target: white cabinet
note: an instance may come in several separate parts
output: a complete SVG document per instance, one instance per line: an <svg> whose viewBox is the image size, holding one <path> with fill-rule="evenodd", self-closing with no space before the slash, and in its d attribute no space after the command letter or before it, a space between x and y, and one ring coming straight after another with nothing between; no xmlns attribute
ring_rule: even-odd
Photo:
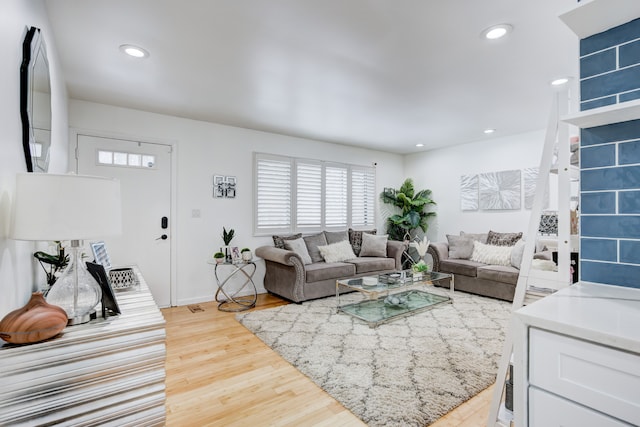
<svg viewBox="0 0 640 427"><path fill-rule="evenodd" d="M579 283L515 312L514 369L514 404L515 422L517 426L617 426L640 425L640 329L640 290L592 283Z"/></svg>

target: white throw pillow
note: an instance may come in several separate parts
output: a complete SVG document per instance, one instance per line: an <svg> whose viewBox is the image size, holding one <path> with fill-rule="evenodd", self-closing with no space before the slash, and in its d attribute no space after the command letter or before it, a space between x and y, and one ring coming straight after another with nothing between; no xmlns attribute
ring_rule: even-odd
<svg viewBox="0 0 640 427"><path fill-rule="evenodd" d="M356 258L350 243L347 241L342 241L324 246L317 246L322 256L327 263L331 263L344 261Z"/></svg>
<svg viewBox="0 0 640 427"><path fill-rule="evenodd" d="M470 259L472 261L480 262L486 264L492 265L511 266L511 253L514 247L510 246L497 246L485 244L475 241L472 255Z"/></svg>
<svg viewBox="0 0 640 427"><path fill-rule="evenodd" d="M524 239L519 239L516 243L512 248L510 259L511 266L516 267L514 268L520 269L523 258L525 246L525 242Z"/></svg>
<svg viewBox="0 0 640 427"><path fill-rule="evenodd" d="M388 235L376 235L365 233L363 233L362 238L362 243L361 250L359 256L362 257L387 257L387 245Z"/></svg>
<svg viewBox="0 0 640 427"><path fill-rule="evenodd" d="M312 260L307 248L306 244L302 237L297 239L289 240L284 240L285 248L294 252L299 255L302 260L304 264L311 264Z"/></svg>

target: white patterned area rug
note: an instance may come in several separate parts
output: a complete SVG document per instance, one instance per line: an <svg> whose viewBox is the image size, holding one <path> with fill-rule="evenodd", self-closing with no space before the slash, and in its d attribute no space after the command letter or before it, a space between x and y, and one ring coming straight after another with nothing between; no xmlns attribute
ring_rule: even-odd
<svg viewBox="0 0 640 427"><path fill-rule="evenodd" d="M238 321L289 362L371 427L380 426L427 426L462 403L479 393L494 382L511 307L510 303L463 293L456 291L453 304L444 304L430 310L392 321L372 329L365 323L346 314L336 312L335 297L238 314ZM346 300L354 300L362 298L357 293L340 296ZM433 293L441 293L440 289L435 289Z"/></svg>

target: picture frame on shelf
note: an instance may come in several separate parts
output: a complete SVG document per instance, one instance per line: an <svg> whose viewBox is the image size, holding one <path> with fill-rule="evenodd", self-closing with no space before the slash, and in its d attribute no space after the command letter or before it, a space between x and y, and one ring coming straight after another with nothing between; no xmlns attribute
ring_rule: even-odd
<svg viewBox="0 0 640 427"><path fill-rule="evenodd" d="M94 257L94 262L103 266L106 271L110 270L112 266L111 263L110 258L108 254L106 246L104 241L98 241L90 243L91 250Z"/></svg>
<svg viewBox="0 0 640 427"><path fill-rule="evenodd" d="M106 318L110 315L117 315L121 313L121 311L116 300L115 295L108 276L104 266L98 263L87 262L86 265L89 272L99 284L102 291L102 298L101 302L102 310L102 317Z"/></svg>
<svg viewBox="0 0 640 427"><path fill-rule="evenodd" d="M239 247L233 246L235 247L231 247L231 251L232 261L234 263L240 262L241 260L241 256L240 252Z"/></svg>

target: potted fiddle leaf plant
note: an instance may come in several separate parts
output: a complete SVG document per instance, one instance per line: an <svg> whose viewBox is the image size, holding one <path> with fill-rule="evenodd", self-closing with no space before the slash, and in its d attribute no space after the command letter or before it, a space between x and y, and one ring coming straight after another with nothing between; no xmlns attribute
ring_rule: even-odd
<svg viewBox="0 0 640 427"><path fill-rule="evenodd" d="M426 234L428 227L428 219L436 215L436 213L428 210L429 207L436 204L431 198L432 191L427 189L418 191L415 191L412 179L408 177L398 190L390 190L386 189L381 195L381 199L383 203L393 205L399 212L392 215L387 218L387 230L390 239L399 241L408 240L412 240L415 236L415 231L419 228Z"/></svg>

